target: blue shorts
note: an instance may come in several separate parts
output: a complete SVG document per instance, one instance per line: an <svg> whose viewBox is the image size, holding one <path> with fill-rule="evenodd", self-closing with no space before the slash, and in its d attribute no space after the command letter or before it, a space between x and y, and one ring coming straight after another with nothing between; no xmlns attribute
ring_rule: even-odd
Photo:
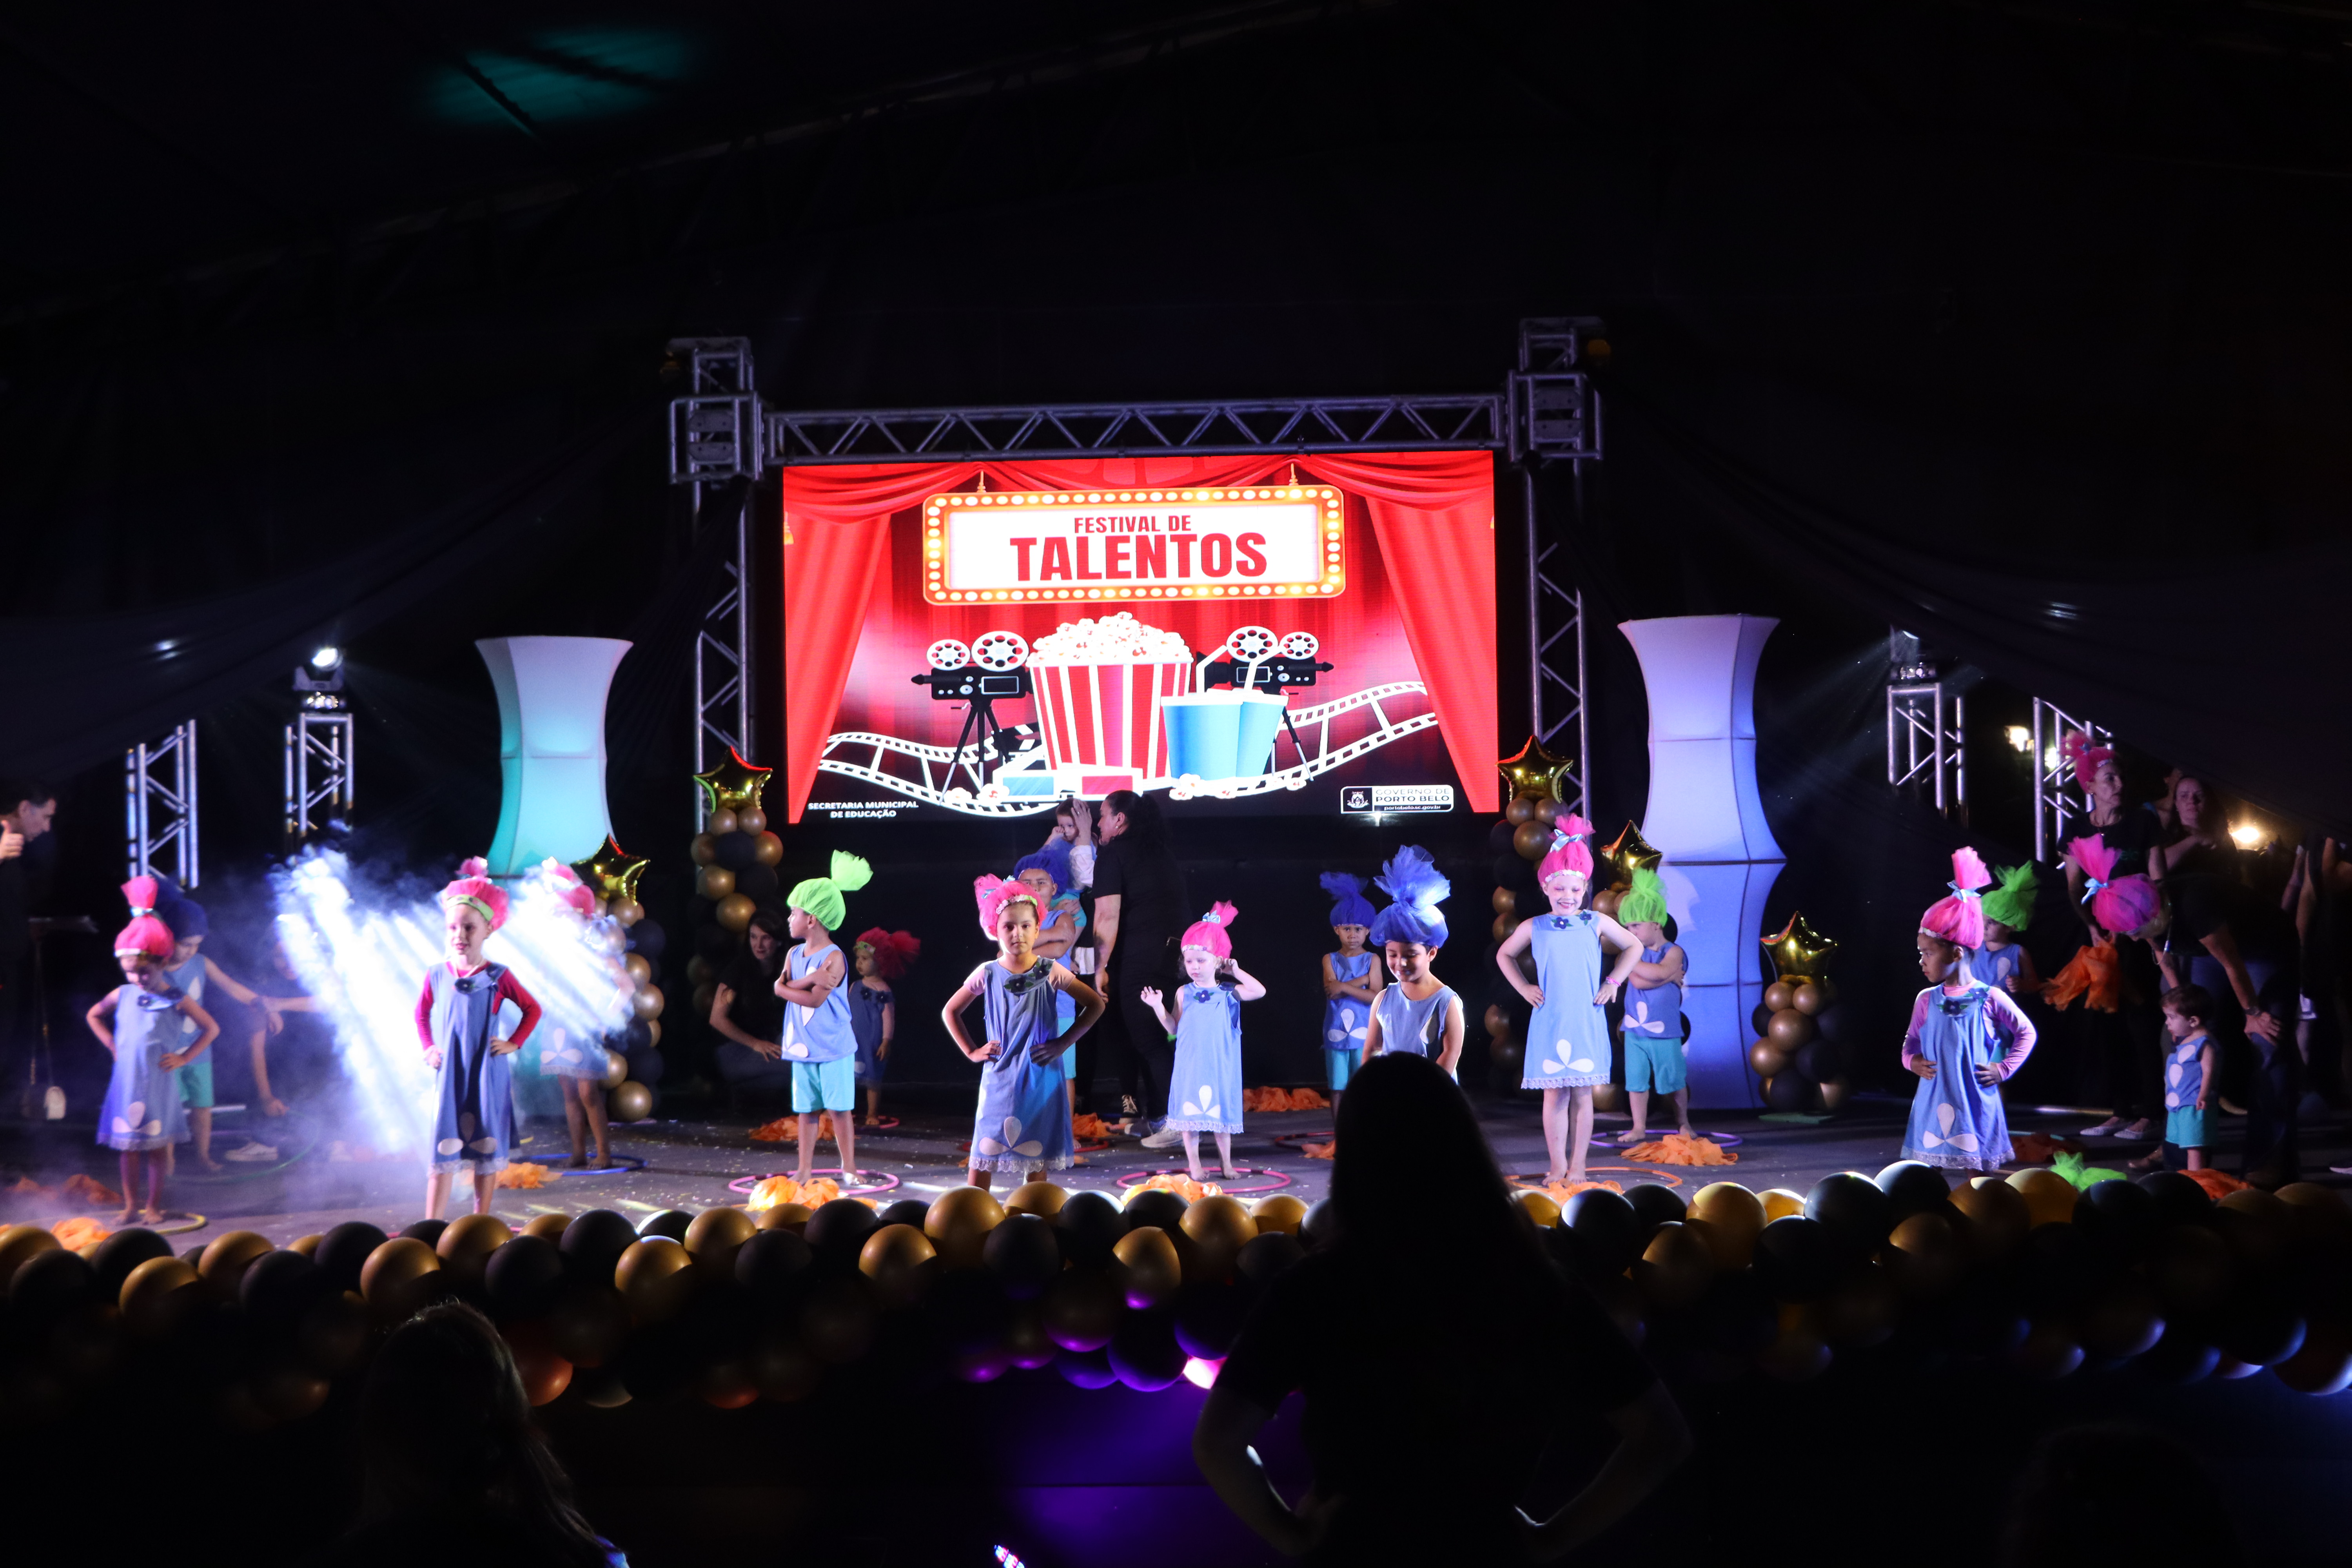
<svg viewBox="0 0 2352 1568"><path fill-rule="evenodd" d="M1687 1078L1683 1041L1628 1034L1625 1039L1626 1088L1629 1091L1671 1093L1684 1089Z"/></svg>
<svg viewBox="0 0 2352 1568"><path fill-rule="evenodd" d="M1344 1090L1352 1076L1361 1067L1362 1054L1361 1047L1343 1050L1326 1048L1328 1085L1330 1090L1335 1093Z"/></svg>
<svg viewBox="0 0 2352 1568"><path fill-rule="evenodd" d="M2168 1110L2166 1118L2165 1141L2183 1150L2207 1148L2210 1141L2209 1111L2197 1109L2192 1105Z"/></svg>
<svg viewBox="0 0 2352 1568"><path fill-rule="evenodd" d="M856 1108L856 1064L853 1057L845 1057L820 1063L796 1062L793 1065L793 1103L795 1113L811 1114L822 1110L847 1112Z"/></svg>
<svg viewBox="0 0 2352 1568"><path fill-rule="evenodd" d="M208 1052L176 1070L183 1106L190 1109L211 1109L215 1104L212 1053Z"/></svg>

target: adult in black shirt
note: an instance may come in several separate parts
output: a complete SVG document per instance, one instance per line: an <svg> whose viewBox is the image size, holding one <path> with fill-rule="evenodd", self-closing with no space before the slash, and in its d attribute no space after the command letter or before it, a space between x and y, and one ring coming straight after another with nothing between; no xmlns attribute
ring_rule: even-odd
<svg viewBox="0 0 2352 1568"><path fill-rule="evenodd" d="M793 1064L782 1060L781 1039L785 1003L773 993L790 942L788 911L775 905L762 905L755 913L746 933L746 946L734 956L716 984L709 1023L723 1038L713 1058L722 1078L734 1089L790 1091Z"/></svg>
<svg viewBox="0 0 2352 1568"><path fill-rule="evenodd" d="M47 897L56 840L46 837L57 809L56 792L45 784L27 780L0 781L0 1082L25 1085L27 1076L16 1068L16 1034L31 986L29 921L34 908Z"/></svg>
<svg viewBox="0 0 2352 1568"><path fill-rule="evenodd" d="M1115 791L1105 799L1098 828L1100 842L1094 870L1094 926L1099 970L1105 974L1106 995L1127 1047L1121 1058L1122 1087L1154 1127L1165 1115L1167 1092L1172 1070L1172 1043L1139 994L1146 986L1170 992L1181 983L1178 938L1199 913L1192 906L1184 875L1169 843L1158 802L1135 791Z"/></svg>
<svg viewBox="0 0 2352 1568"><path fill-rule="evenodd" d="M1638 1352L1588 1292L1559 1271L1514 1204L1460 1089L1429 1058L1392 1052L1365 1064L1342 1100L1331 1193L1337 1237L1266 1287L1212 1388L1194 1433L1195 1460L1226 1505L1277 1550L1329 1563L1417 1561L1486 1564L1548 1560L1587 1542L1641 1502L1687 1454L1690 1440L1678 1409ZM1540 1524L1519 1511L1532 1486L1549 1480L1545 1449L1577 1418L1613 1426L1620 1440L1595 1479ZM1302 1433L1316 1476L1296 1512L1271 1488L1248 1445L1294 1389L1306 1398Z"/></svg>
<svg viewBox="0 0 2352 1568"><path fill-rule="evenodd" d="M2085 1010L2077 1026L2087 1060L2085 1091L2107 1101L2114 1114L2084 1133L2141 1139L2158 1131L2164 1045L2159 1002L2161 981L2151 950L2126 933L2115 933L2123 994L2120 1012L2109 1014ZM2115 877L2148 874L2151 856L2164 841L2167 829L2151 808L2124 805L2125 780L2113 752L2103 748L2087 753L2092 764L2090 778L2076 775L2088 802L2087 811L2068 813L2062 820L2060 847L2094 835L2116 854ZM2069 857L2066 870L2071 906L2094 941L2103 936L2090 912L2083 872Z"/></svg>

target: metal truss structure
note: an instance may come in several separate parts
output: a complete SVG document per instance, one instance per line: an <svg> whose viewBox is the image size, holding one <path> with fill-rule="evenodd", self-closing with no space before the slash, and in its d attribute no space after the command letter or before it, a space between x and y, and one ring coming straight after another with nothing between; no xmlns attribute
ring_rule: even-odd
<svg viewBox="0 0 2352 1568"><path fill-rule="evenodd" d="M161 742L132 746L125 753L127 877L168 874L185 890L200 886L197 745L197 724L191 719L175 727Z"/></svg>
<svg viewBox="0 0 2352 1568"><path fill-rule="evenodd" d="M329 813L349 813L354 803L355 759L354 715L337 697L317 693L284 731L284 840L289 851L329 824L318 818L319 807L327 807Z"/></svg>
<svg viewBox="0 0 2352 1568"><path fill-rule="evenodd" d="M760 403L747 339L677 339L669 350L690 380L669 413L669 479L695 487L696 527L730 525L700 515L711 486L747 480L726 587L702 618L693 663L697 768L711 766L723 745L744 749L751 728L749 488L779 467L903 460L1120 458L1166 454L1297 456L1326 452L1486 448L1502 454L1522 474L1532 732L1547 745L1572 734L1576 792L1567 806L1587 815L1591 753L1581 596L1570 577L1561 535L1582 522L1583 464L1601 457L1600 403L1584 363L1604 330L1597 318L1537 318L1521 322L1518 364L1499 394L991 406L905 410L775 411ZM1563 460L1574 468L1576 510L1565 527L1546 525L1537 500L1536 469ZM830 757L821 765L844 773L862 768L900 793L945 797L945 784L891 782L880 766ZM952 764L947 748L926 748L925 764Z"/></svg>
<svg viewBox="0 0 2352 1568"><path fill-rule="evenodd" d="M1901 673L1886 686L1887 775L1890 785L1916 788L1930 799L1937 811L1967 813L1964 697L1948 692L1944 680L1930 672L1922 677L1907 679Z"/></svg>
<svg viewBox="0 0 2352 1568"><path fill-rule="evenodd" d="M2069 731L2080 731L2094 747L2113 746L2112 732L2088 720L2071 715L2037 696L2032 703L2032 758L2035 786L2033 807L2033 853L2037 863L2055 863L2063 859L2063 824L2067 816L2088 811L2090 803L2085 795L2077 805L2067 801L2066 791L2071 768L2061 750L2062 737Z"/></svg>

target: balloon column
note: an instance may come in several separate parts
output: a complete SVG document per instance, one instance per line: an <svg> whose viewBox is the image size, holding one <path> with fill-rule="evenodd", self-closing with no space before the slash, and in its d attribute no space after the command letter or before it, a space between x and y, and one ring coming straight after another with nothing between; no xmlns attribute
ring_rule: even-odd
<svg viewBox="0 0 2352 1568"><path fill-rule="evenodd" d="M1840 1041L1843 1023L1836 988L1826 972L1839 944L1815 931L1797 912L1780 934L1759 939L1774 963L1776 975L1750 1019L1759 1037L1749 1048L1748 1066L1761 1081L1762 1099L1772 1110L1784 1112L1836 1111L1852 1095Z"/></svg>
<svg viewBox="0 0 2352 1568"><path fill-rule="evenodd" d="M1490 1000L1482 1019L1488 1037L1489 1085L1497 1094L1515 1095L1521 1079L1525 1035L1533 1011L1494 966L1494 952L1520 922L1544 907L1535 867L1549 847L1551 826L1560 813L1558 786L1571 763L1551 755L1531 736L1517 753L1496 763L1512 794L1490 831L1489 852L1494 858L1493 926L1484 967Z"/></svg>
<svg viewBox="0 0 2352 1568"><path fill-rule="evenodd" d="M1330 1236L1329 1205L1138 1190L1125 1201L1039 1182L998 1197L968 1186L878 1209L864 1200L655 1215L639 1226L614 1210L541 1215L518 1234L494 1215L418 1224L397 1237L353 1221L278 1249L253 1232L229 1233L186 1259L152 1230L126 1229L74 1252L30 1225L0 1228L0 1380L19 1425L146 1401L248 1434L333 1413L385 1335L423 1305L455 1297L486 1310L509 1342L532 1403L794 1402L845 1373L887 1393L1048 1367L1080 1388L1165 1389L1226 1354L1258 1293ZM2268 1372L2290 1391L2325 1396L2352 1386L2352 1210L2336 1192L2307 1184L2221 1196L2179 1172L2076 1189L2048 1169L1963 1180L1905 1162L1879 1173L1829 1175L1805 1194L1716 1183L1685 1199L1664 1185L1517 1197L1549 1252L1583 1280L1669 1382L1807 1381L1845 1358L1892 1373L1948 1358L2043 1381L2122 1363L2174 1384Z"/></svg>
<svg viewBox="0 0 2352 1568"><path fill-rule="evenodd" d="M656 982L666 948L666 932L647 913L638 897L638 885L648 859L625 854L609 837L602 850L571 868L601 900L621 949L623 964L635 988L631 996L632 1014L606 1073L607 1112L614 1121L640 1121L652 1113L652 1086L659 1081L665 1068L660 1050L664 996Z"/></svg>
<svg viewBox="0 0 2352 1568"><path fill-rule="evenodd" d="M698 868L693 918L695 952L687 967L694 1017L709 1017L719 975L743 943L743 936L760 905L773 899L781 888L777 869L784 848L779 837L769 829L761 795L773 770L749 763L730 747L727 758L709 771L694 776L703 792L708 810L704 831L691 842L690 856Z"/></svg>

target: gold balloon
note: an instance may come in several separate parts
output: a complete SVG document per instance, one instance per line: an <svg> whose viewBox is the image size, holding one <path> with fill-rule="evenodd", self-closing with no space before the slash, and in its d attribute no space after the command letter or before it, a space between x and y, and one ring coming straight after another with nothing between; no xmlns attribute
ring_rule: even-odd
<svg viewBox="0 0 2352 1568"><path fill-rule="evenodd" d="M250 1231L231 1231L216 1238L205 1247L197 1263L198 1271L206 1285L218 1294L234 1297L246 1271L256 1259L275 1249L266 1237Z"/></svg>
<svg viewBox="0 0 2352 1568"><path fill-rule="evenodd" d="M571 1222L571 1215L560 1213L537 1215L524 1225L520 1233L558 1244Z"/></svg>
<svg viewBox="0 0 2352 1568"><path fill-rule="evenodd" d="M1513 1190L1510 1195L1535 1224L1542 1228L1553 1228L1559 1223L1560 1212L1558 1203L1547 1194L1539 1190L1523 1188Z"/></svg>
<svg viewBox="0 0 2352 1568"><path fill-rule="evenodd" d="M633 952L626 955L623 962L625 971L632 981L641 984L650 982L653 977L651 963L641 954Z"/></svg>
<svg viewBox="0 0 2352 1568"><path fill-rule="evenodd" d="M755 837L754 855L756 862L772 868L780 864L783 855L784 847L780 837L772 832L761 832Z"/></svg>
<svg viewBox="0 0 2352 1568"><path fill-rule="evenodd" d="M1801 1217L1805 1205L1805 1194L1787 1188L1773 1188L1756 1194L1762 1205L1766 1223L1794 1215Z"/></svg>
<svg viewBox="0 0 2352 1568"><path fill-rule="evenodd" d="M1296 1236L1304 1220L1307 1206L1304 1200L1293 1194L1278 1193L1260 1199L1250 1211L1260 1234L1276 1231Z"/></svg>
<svg viewBox="0 0 2352 1568"><path fill-rule="evenodd" d="M0 1231L0 1296L5 1296L17 1268L41 1252L58 1249L61 1245L54 1234L45 1227L18 1223Z"/></svg>
<svg viewBox="0 0 2352 1568"><path fill-rule="evenodd" d="M1517 754L1498 761L1497 765L1515 796L1534 799L1558 798L1555 778L1567 768L1568 760L1549 753L1531 735Z"/></svg>
<svg viewBox="0 0 2352 1568"><path fill-rule="evenodd" d="M760 1229L789 1229L797 1234L803 1231L814 1211L807 1205L796 1203L787 1203L773 1205L759 1212L756 1218Z"/></svg>
<svg viewBox="0 0 2352 1568"><path fill-rule="evenodd" d="M508 1341L529 1402L535 1408L551 1403L569 1386L573 1374L573 1364L560 1355L543 1324L505 1324L499 1331Z"/></svg>
<svg viewBox="0 0 2352 1568"><path fill-rule="evenodd" d="M757 908L755 902L746 895L735 893L719 901L716 912L716 918L719 923L727 930L740 933L747 929Z"/></svg>
<svg viewBox="0 0 2352 1568"><path fill-rule="evenodd" d="M1791 1007L1773 1014L1768 1022L1767 1037L1781 1050L1792 1053L1813 1038L1815 1027L1811 1017Z"/></svg>
<svg viewBox="0 0 2352 1568"><path fill-rule="evenodd" d="M773 769L750 764L730 746L726 758L708 772L695 775L712 811L725 810L734 814L748 807L763 812L762 794Z"/></svg>
<svg viewBox="0 0 2352 1568"><path fill-rule="evenodd" d="M714 984L705 983L695 987L690 1000L691 1015L694 1018L706 1019L709 1017L714 1008L716 1000L716 987Z"/></svg>
<svg viewBox="0 0 2352 1568"><path fill-rule="evenodd" d="M684 1244L698 1265L731 1276L737 1250L759 1230L757 1225L746 1211L734 1205L724 1205L702 1211L688 1226Z"/></svg>
<svg viewBox="0 0 2352 1568"><path fill-rule="evenodd" d="M918 1299L937 1269L937 1251L924 1232L908 1224L893 1224L878 1227L865 1241L858 1259L859 1271L873 1282L878 1303L887 1309L907 1306Z"/></svg>
<svg viewBox="0 0 2352 1568"><path fill-rule="evenodd" d="M1515 795L1506 805L1503 815L1506 821L1516 826L1521 826L1536 820L1535 802L1530 797Z"/></svg>
<svg viewBox="0 0 2352 1568"><path fill-rule="evenodd" d="M738 830L736 814L731 809L721 807L711 812L706 819L706 832L714 837L729 836Z"/></svg>
<svg viewBox="0 0 2352 1568"><path fill-rule="evenodd" d="M1553 830L1540 823L1530 820L1519 826L1514 832L1512 842L1514 850L1523 858L1531 861L1540 861L1549 851L1553 838Z"/></svg>
<svg viewBox="0 0 2352 1568"><path fill-rule="evenodd" d="M1760 1079L1769 1080L1788 1067L1788 1053L1769 1039L1758 1039L1748 1049L1748 1058L1750 1068Z"/></svg>
<svg viewBox="0 0 2352 1568"><path fill-rule="evenodd" d="M1097 1351L1109 1343L1124 1313L1124 1303L1118 1290L1106 1274L1091 1269L1068 1268L1051 1281L1038 1304L1045 1331L1062 1348L1076 1351Z"/></svg>
<svg viewBox="0 0 2352 1568"><path fill-rule="evenodd" d="M1130 1310L1150 1310L1172 1300L1181 1283L1181 1268L1176 1246L1163 1230L1156 1226L1139 1226L1118 1239L1114 1247L1113 1280Z"/></svg>
<svg viewBox="0 0 2352 1568"><path fill-rule="evenodd" d="M362 1265L360 1288L370 1310L383 1321L397 1321L408 1317L446 1287L441 1279L442 1262L434 1248L416 1237L393 1237L377 1247Z"/></svg>
<svg viewBox="0 0 2352 1568"><path fill-rule="evenodd" d="M716 858L715 840L708 832L697 836L689 844L689 858L698 867L708 867L713 865Z"/></svg>
<svg viewBox="0 0 2352 1568"><path fill-rule="evenodd" d="M632 995L631 1003L635 1017L647 1020L659 1018L667 1000L658 985L646 984L639 986Z"/></svg>
<svg viewBox="0 0 2352 1568"><path fill-rule="evenodd" d="M1491 902L1494 912L1503 915L1509 915L1517 913L1517 894L1513 889L1498 887L1493 891Z"/></svg>
<svg viewBox="0 0 2352 1568"><path fill-rule="evenodd" d="M1767 1219L1764 1205L1755 1194L1735 1182L1719 1182L1703 1188L1690 1200L1689 1216L1708 1227L1700 1234L1714 1257L1717 1268L1727 1270L1744 1269L1751 1261L1756 1240Z"/></svg>
<svg viewBox="0 0 2352 1568"><path fill-rule="evenodd" d="M951 1188L930 1205L923 1229L947 1268L978 1267L987 1235L1003 1220L1005 1210L988 1192L976 1186L965 1185Z"/></svg>
<svg viewBox="0 0 2352 1568"><path fill-rule="evenodd" d="M713 984L719 975L708 958L698 953L689 960L687 968L687 976L690 985L699 987Z"/></svg>
<svg viewBox="0 0 2352 1568"><path fill-rule="evenodd" d="M1003 1206L1008 1213L1026 1214L1051 1221L1055 1218L1066 1201L1068 1194L1065 1189L1049 1181L1037 1181L1024 1184L1010 1193L1004 1201Z"/></svg>
<svg viewBox="0 0 2352 1568"><path fill-rule="evenodd" d="M1810 1016L1817 1016L1834 1003L1837 994L1833 984L1825 979L1801 981L1793 989L1790 1004L1796 1010Z"/></svg>
<svg viewBox="0 0 2352 1568"><path fill-rule="evenodd" d="M613 911L612 900L637 900L637 884L648 861L646 858L628 856L609 836L602 848L586 859L573 864L572 868L586 885L607 901L608 913Z"/></svg>
<svg viewBox="0 0 2352 1568"><path fill-rule="evenodd" d="M1496 917L1490 929L1491 939L1498 943L1507 940L1518 923L1517 917L1510 915L1502 915Z"/></svg>
<svg viewBox="0 0 2352 1568"><path fill-rule="evenodd" d="M1769 1014L1776 1014L1793 1006L1794 986L1787 981L1776 981L1766 987L1762 997L1763 1005Z"/></svg>
<svg viewBox="0 0 2352 1568"><path fill-rule="evenodd" d="M649 1036L648 1044L653 1047L658 1047L662 1037L662 1025L659 1018L645 1019Z"/></svg>
<svg viewBox="0 0 2352 1568"><path fill-rule="evenodd" d="M1617 916L1625 890L1612 887L1604 889L1594 896L1591 901L1595 912L1612 919Z"/></svg>
<svg viewBox="0 0 2352 1568"><path fill-rule="evenodd" d="M605 1070L601 1081L603 1086L608 1089L617 1089L627 1080L628 1068L627 1058L621 1052L608 1048L606 1052L607 1058Z"/></svg>
<svg viewBox="0 0 2352 1568"><path fill-rule="evenodd" d="M323 1233L315 1233L299 1238L288 1244L286 1250L296 1252L307 1257L314 1256L317 1247L323 1239Z"/></svg>
<svg viewBox="0 0 2352 1568"><path fill-rule="evenodd" d="M614 1283L622 1295L634 1322L646 1323L665 1321L682 1309L696 1279L690 1266L694 1260L684 1246L667 1237L651 1237L639 1240L624 1251L614 1269Z"/></svg>
<svg viewBox="0 0 2352 1568"><path fill-rule="evenodd" d="M1535 819L1547 826L1555 825L1562 812L1561 803L1556 798L1546 798L1536 802Z"/></svg>
<svg viewBox="0 0 2352 1568"><path fill-rule="evenodd" d="M1483 1016L1483 1024L1490 1037L1498 1038L1507 1034L1511 1026L1509 1016L1500 1005L1491 1004Z"/></svg>
<svg viewBox="0 0 2352 1568"><path fill-rule="evenodd" d="M1685 1223L1669 1222L1659 1226L1633 1268L1633 1280L1646 1301L1669 1310L1677 1310L1696 1301L1707 1289L1717 1270L1713 1252L1702 1237Z"/></svg>
<svg viewBox="0 0 2352 1568"><path fill-rule="evenodd" d="M2032 1210L2024 1195L2000 1176L1978 1176L1957 1186L1951 1193L1950 1201L1966 1220L1962 1237L1971 1255L1980 1261L1990 1261L2004 1256L2025 1238L2032 1222Z"/></svg>
<svg viewBox="0 0 2352 1568"><path fill-rule="evenodd" d="M1783 977L1801 976L1818 978L1834 956L1839 944L1817 932L1805 921L1801 912L1794 912L1781 932L1775 936L1759 939L1772 958L1778 974Z"/></svg>
<svg viewBox="0 0 2352 1568"><path fill-rule="evenodd" d="M1841 1110L1851 1100L1853 1090L1850 1080L1842 1075L1822 1081L1820 1086L1822 1104L1824 1110L1834 1111Z"/></svg>
<svg viewBox="0 0 2352 1568"><path fill-rule="evenodd" d="M1599 852L1600 856L1608 859L1616 869L1612 882L1622 880L1630 885L1631 874L1635 869L1657 870L1664 854L1644 840L1638 826L1629 821L1613 842Z"/></svg>
<svg viewBox="0 0 2352 1568"><path fill-rule="evenodd" d="M435 1249L451 1280L463 1289L479 1284L490 1254L512 1237L510 1226L492 1214L468 1214L452 1221L441 1234Z"/></svg>
<svg viewBox="0 0 2352 1568"><path fill-rule="evenodd" d="M2027 1205L2029 1224L2032 1227L2056 1223L2071 1223L2079 1192L2066 1179L2049 1168L2037 1168L2018 1172L2007 1178L2007 1184L2017 1189Z"/></svg>
<svg viewBox="0 0 2352 1568"><path fill-rule="evenodd" d="M611 1120L625 1122L638 1121L650 1117L654 1104L653 1090L646 1085L631 1080L624 1082L608 1092L608 1115Z"/></svg>
<svg viewBox="0 0 2352 1568"><path fill-rule="evenodd" d="M643 919L645 912L643 905L635 899L624 897L609 900L606 910L613 920L625 929L634 926Z"/></svg>
<svg viewBox="0 0 2352 1568"><path fill-rule="evenodd" d="M190 1289L201 1280L197 1269L182 1258L167 1257L146 1259L132 1269L122 1284L119 1300L124 1324L142 1337L159 1337L168 1332L199 1300L199 1293Z"/></svg>
<svg viewBox="0 0 2352 1568"><path fill-rule="evenodd" d="M313 1413L324 1404L331 1389L330 1382L289 1355L274 1359L253 1376L252 1396L268 1415L278 1421L297 1421Z"/></svg>
<svg viewBox="0 0 2352 1568"><path fill-rule="evenodd" d="M737 831L759 837L766 832L768 822L767 814L758 806L738 807L736 814Z"/></svg>
<svg viewBox="0 0 2352 1568"><path fill-rule="evenodd" d="M1622 1110L1626 1104L1625 1090L1622 1085L1612 1082L1594 1086L1592 1092L1593 1104L1598 1110L1613 1113Z"/></svg>
<svg viewBox="0 0 2352 1568"><path fill-rule="evenodd" d="M1243 1247L1256 1235L1256 1224L1240 1200L1218 1194L1190 1204L1180 1221L1181 1228L1193 1244L1192 1261L1197 1261L1198 1278L1215 1284L1230 1279L1235 1258Z"/></svg>
<svg viewBox="0 0 2352 1568"><path fill-rule="evenodd" d="M1966 1263L1960 1242L1949 1221L1938 1213L1923 1212L1911 1215L1894 1228L1882 1258L1897 1289L1906 1295L1924 1298L1940 1295L1957 1282Z"/></svg>
<svg viewBox="0 0 2352 1568"><path fill-rule="evenodd" d="M710 865L702 868L698 876L698 891L699 895L716 901L728 898L736 891L737 879L735 872L721 866Z"/></svg>

